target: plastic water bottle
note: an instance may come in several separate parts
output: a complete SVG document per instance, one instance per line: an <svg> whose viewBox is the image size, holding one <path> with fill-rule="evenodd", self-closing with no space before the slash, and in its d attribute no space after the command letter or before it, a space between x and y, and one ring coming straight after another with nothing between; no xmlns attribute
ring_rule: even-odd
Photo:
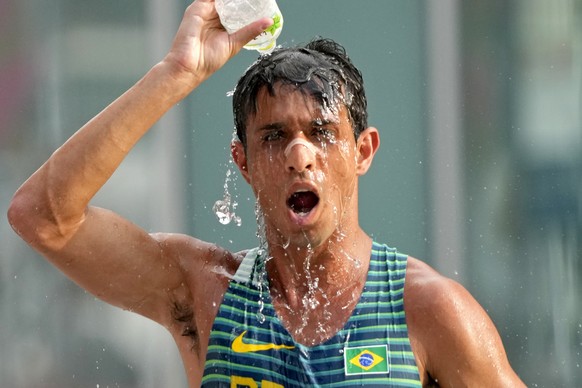
<svg viewBox="0 0 582 388"><path fill-rule="evenodd" d="M228 33L232 33L249 24L254 21L264 17L268 17L273 19L274 23L262 33L244 46L248 50L256 50L263 54L271 52L276 46L276 39L280 35L283 25L283 17L275 0L215 0L215 6L220 18L222 24Z"/></svg>

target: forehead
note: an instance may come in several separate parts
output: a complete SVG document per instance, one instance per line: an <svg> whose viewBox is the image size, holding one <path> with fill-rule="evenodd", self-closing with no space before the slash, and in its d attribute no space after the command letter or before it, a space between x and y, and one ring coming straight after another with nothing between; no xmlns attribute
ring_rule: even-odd
<svg viewBox="0 0 582 388"><path fill-rule="evenodd" d="M310 92L310 90L292 85L278 83L272 88L272 92L266 87L261 88L257 95L257 106L255 115L250 115L248 124L252 127L261 123L272 121L296 121L305 120L312 121L318 119L338 124L342 122L347 122L347 110L339 98L329 98L325 100Z"/></svg>

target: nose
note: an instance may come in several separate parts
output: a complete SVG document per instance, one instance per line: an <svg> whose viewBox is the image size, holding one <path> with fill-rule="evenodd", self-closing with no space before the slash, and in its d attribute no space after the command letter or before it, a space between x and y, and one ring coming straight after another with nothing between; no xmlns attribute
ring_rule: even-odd
<svg viewBox="0 0 582 388"><path fill-rule="evenodd" d="M312 169L316 159L317 149L313 144L302 138L296 138L289 143L284 152L286 160L286 167L288 171L294 171L301 172Z"/></svg>

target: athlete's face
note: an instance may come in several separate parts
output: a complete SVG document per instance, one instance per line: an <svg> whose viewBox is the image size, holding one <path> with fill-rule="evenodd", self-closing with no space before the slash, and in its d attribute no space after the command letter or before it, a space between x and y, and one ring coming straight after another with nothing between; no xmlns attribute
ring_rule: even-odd
<svg viewBox="0 0 582 388"><path fill-rule="evenodd" d="M367 171L379 142L377 131L369 127L356 142L346 109L342 104L325 109L309 95L289 86L277 86L275 96L271 96L265 89L260 91L257 98L258 112L249 118L246 129L247 143L246 153L240 144L234 147L233 156L246 180L252 187L263 214L269 243L288 244L316 247L334 236L340 237L358 223L357 216L357 177Z"/></svg>

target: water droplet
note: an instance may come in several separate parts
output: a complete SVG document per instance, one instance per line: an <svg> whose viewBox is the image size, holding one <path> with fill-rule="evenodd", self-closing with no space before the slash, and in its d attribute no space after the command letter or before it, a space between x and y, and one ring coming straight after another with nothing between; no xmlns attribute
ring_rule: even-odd
<svg viewBox="0 0 582 388"><path fill-rule="evenodd" d="M213 206L213 211L221 224L226 225L230 224L232 221L237 226L242 226L242 219L236 215L235 210L238 206L238 202L232 200L231 195L229 191L229 185L231 181L232 170L229 168L226 173L226 176L224 186L224 194L222 199L216 201ZM232 164L232 159L228 162Z"/></svg>
<svg viewBox="0 0 582 388"><path fill-rule="evenodd" d="M284 248L282 249L286 249L290 246L291 240L290 236L289 239L284 243L282 247Z"/></svg>
<svg viewBox="0 0 582 388"><path fill-rule="evenodd" d="M216 215L220 223L224 225L228 225L234 220L238 218L239 224L240 226L240 218L236 216L234 212L231 211L230 196L225 196L224 200L217 200L213 207L213 211Z"/></svg>

